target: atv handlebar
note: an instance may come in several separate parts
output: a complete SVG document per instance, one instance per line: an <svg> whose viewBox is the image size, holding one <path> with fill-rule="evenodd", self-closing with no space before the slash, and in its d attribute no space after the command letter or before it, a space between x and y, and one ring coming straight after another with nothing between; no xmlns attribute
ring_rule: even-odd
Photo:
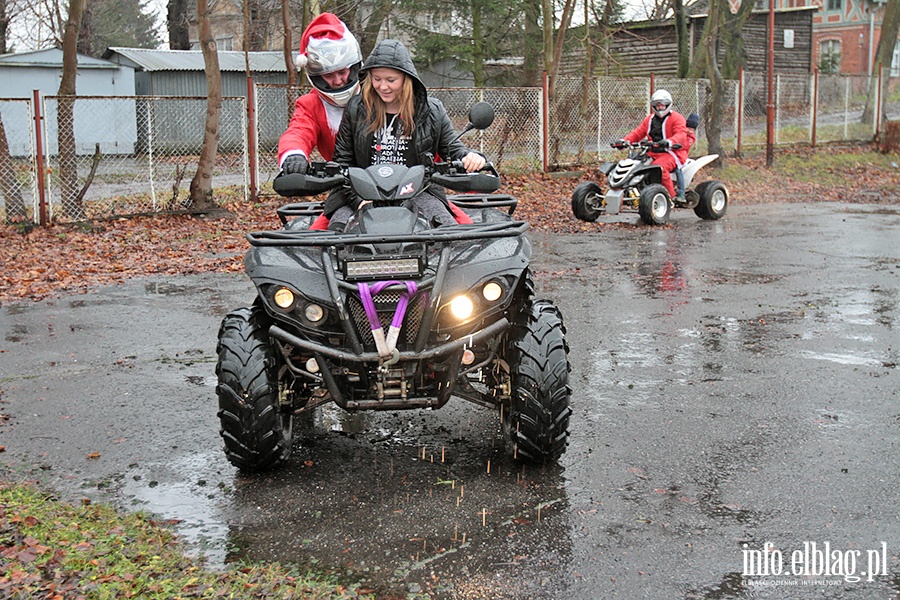
<svg viewBox="0 0 900 600"><path fill-rule="evenodd" d="M480 171L469 173L460 159L453 161L432 163L432 171L430 175L431 182L449 189L459 192L471 192L492 193L501 187L499 174L491 162L486 162Z"/></svg>
<svg viewBox="0 0 900 600"><path fill-rule="evenodd" d="M611 147L618 149L639 149L643 151L660 153L668 151L670 149L676 150L682 148L682 144L673 144L670 146L663 147L661 143L646 140L642 140L637 142L631 142L624 140L618 140L611 143Z"/></svg>
<svg viewBox="0 0 900 600"><path fill-rule="evenodd" d="M310 162L307 173L280 174L273 180L273 190L284 197L307 196L314 196L348 183L350 168L331 161L327 162ZM492 163L488 163L478 172L468 173L460 160L445 162L432 162L426 165L427 175L433 183L458 192L472 192L491 193L500 188L500 176Z"/></svg>

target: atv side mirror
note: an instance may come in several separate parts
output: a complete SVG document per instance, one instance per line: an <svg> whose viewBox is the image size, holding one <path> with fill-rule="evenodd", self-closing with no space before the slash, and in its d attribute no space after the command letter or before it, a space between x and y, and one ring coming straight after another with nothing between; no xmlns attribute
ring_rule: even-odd
<svg viewBox="0 0 900 600"><path fill-rule="evenodd" d="M455 137L453 141L457 140L470 130L475 129L482 130L488 128L492 123L494 119L494 110L491 104L484 102L478 102L471 107L469 111L469 122L465 128Z"/></svg>
<svg viewBox="0 0 900 600"><path fill-rule="evenodd" d="M488 128L493 122L495 114L492 105L486 102L478 102L469 109L469 121L474 128L480 130Z"/></svg>

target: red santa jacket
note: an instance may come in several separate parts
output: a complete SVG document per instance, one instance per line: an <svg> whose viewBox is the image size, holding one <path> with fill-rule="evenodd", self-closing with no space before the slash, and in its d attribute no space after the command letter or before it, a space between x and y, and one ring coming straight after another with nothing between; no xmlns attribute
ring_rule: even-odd
<svg viewBox="0 0 900 600"><path fill-rule="evenodd" d="M326 103L314 89L296 100L293 114L287 129L279 139L278 150L279 166L288 155L302 153L309 159L313 150L317 149L325 160L330 161L333 155L336 135L345 109Z"/></svg>
<svg viewBox="0 0 900 600"><path fill-rule="evenodd" d="M663 119L662 126L663 139L668 139L673 144L681 144L681 148L677 150L670 149L666 152L676 158L676 163L679 167L684 164L688 157L689 145L685 118L676 111L672 111ZM652 113L644 119L642 123L623 138L632 143L649 138Z"/></svg>

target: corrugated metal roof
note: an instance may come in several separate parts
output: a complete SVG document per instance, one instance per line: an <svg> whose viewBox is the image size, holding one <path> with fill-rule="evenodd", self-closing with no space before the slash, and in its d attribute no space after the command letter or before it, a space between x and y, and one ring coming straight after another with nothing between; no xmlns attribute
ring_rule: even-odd
<svg viewBox="0 0 900 600"><path fill-rule="evenodd" d="M0 64L7 66L32 67L44 67L61 68L63 59L63 50L56 48L46 49L0 55ZM87 56L79 53L77 57L78 69L117 69L121 66L112 62Z"/></svg>
<svg viewBox="0 0 900 600"><path fill-rule="evenodd" d="M205 66L202 51L140 49L136 48L110 47L104 54L104 58L116 61L116 54L136 64L137 68L147 71L205 71ZM283 52L249 52L250 72L286 72ZM228 72L244 72L246 67L244 51L218 51L219 71Z"/></svg>

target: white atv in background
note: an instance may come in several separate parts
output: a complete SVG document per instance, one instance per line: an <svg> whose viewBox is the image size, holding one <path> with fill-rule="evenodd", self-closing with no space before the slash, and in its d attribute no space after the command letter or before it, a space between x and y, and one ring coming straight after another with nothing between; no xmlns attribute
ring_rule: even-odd
<svg viewBox="0 0 900 600"><path fill-rule="evenodd" d="M662 178L671 176L675 180L675 173L664 173L660 166L653 164L652 152L666 151L655 142L642 141L631 143L614 142L613 147L629 149L628 157L615 162L603 162L597 170L607 177L608 187L605 193L596 182L583 182L576 187L572 195L572 209L576 218L593 223L601 214L614 215L624 210L637 209L642 220L649 225L663 225L668 222L672 208L692 208L698 217L708 220L717 220L725 214L728 203L729 193L725 185L718 181L704 181L692 189L688 189L694 176L700 169L718 158L718 153L694 159L688 159L682 168L685 190L685 199L682 203L670 198Z"/></svg>

